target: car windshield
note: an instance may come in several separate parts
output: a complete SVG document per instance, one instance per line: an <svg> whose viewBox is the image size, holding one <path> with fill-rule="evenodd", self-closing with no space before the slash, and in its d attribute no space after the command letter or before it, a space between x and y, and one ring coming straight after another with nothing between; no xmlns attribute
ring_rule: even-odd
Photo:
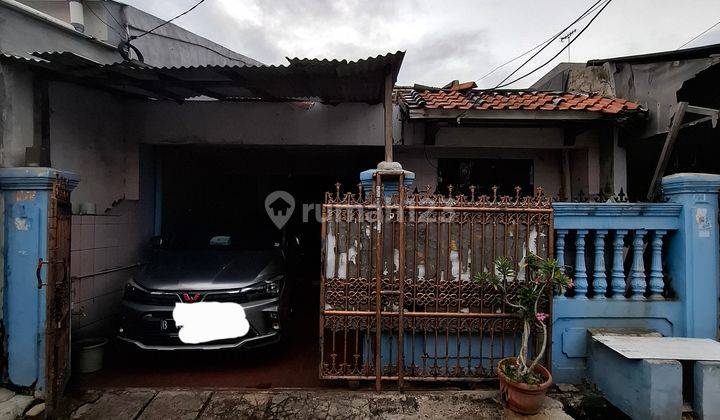
<svg viewBox="0 0 720 420"><path fill-rule="evenodd" d="M248 229L241 231L233 231L217 229L190 229L171 232L163 236L161 248L182 250L215 249L219 250L228 249L239 249L254 250L269 249L275 246L281 239L281 232L277 229L267 229L263 230L255 229Z"/></svg>

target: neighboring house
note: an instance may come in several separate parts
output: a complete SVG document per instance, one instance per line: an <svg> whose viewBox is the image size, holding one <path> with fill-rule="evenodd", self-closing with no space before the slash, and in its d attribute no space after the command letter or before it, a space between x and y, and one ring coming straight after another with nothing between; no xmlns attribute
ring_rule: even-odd
<svg viewBox="0 0 720 420"><path fill-rule="evenodd" d="M644 124L637 124L623 136L622 141L627 151L629 194L642 199L646 193L679 100L694 106L720 110L720 92L717 87L720 80L720 43L701 47L631 56L592 60L586 63L562 63L533 85L531 89L566 89L588 93L600 92L606 95L617 96L636 102L648 110L648 121ZM720 165L715 157L720 151L720 146L717 140L720 135L719 129L707 121L681 130L665 173L690 172L720 173ZM687 123L702 118L707 115L688 113L683 120Z"/></svg>
<svg viewBox="0 0 720 420"><path fill-rule="evenodd" d="M30 1L0 0L0 167L47 166L60 167L78 172L84 181L76 192L74 209L77 214L81 202L98 205L100 216L75 217L72 239L73 261L70 273L73 278L73 298L78 316L74 319L73 328L80 337L107 330L127 277L127 269L99 276L95 274L111 268L131 267L138 262L141 251L154 231L154 199L139 200L142 194L148 198L153 191L153 180L140 175L154 172L146 163L151 157L140 149L139 142L125 133L137 123L132 118L143 118L142 111L134 116L134 107L140 105L137 96L119 94L108 88L92 89L51 77L37 66L45 61L32 53L64 54L71 59L62 63L63 68L76 68L84 59L103 65L124 62L117 45L132 35L140 35L165 21L128 5L113 1ZM142 54L145 65L170 67L211 65L222 66L257 66L261 63L170 23L131 42ZM4 282L0 282L1 298Z"/></svg>
<svg viewBox="0 0 720 420"><path fill-rule="evenodd" d="M625 152L619 140L620 133L629 126L643 121L646 113L638 104L619 98L563 91L519 90L481 90L475 88L475 83L453 83L441 88L418 86L411 88L398 88L397 95L402 123L396 140L399 160L409 169L416 171L419 185L438 185L443 192L451 184L466 193L468 185L475 185L485 194L495 184L506 194L513 194L514 186L522 186L527 193L534 187L543 187L548 194L566 199L581 195L612 194L627 190Z"/></svg>
<svg viewBox="0 0 720 420"><path fill-rule="evenodd" d="M351 185L357 183L359 173L381 160L385 138L383 103L386 79L396 79L404 54L400 52L353 62L291 59L287 66L256 66L244 57L233 63L195 57L191 61L177 62L171 53L166 62L148 60L176 44L159 36L156 41L169 44L144 47L137 43L147 62L123 62L112 45L80 34L73 28L16 4L0 1L0 11L18 22L28 39L39 39L38 44L9 49L3 37L0 46L0 109L2 113L2 167L46 166L76 173L81 181L71 196L73 207L69 276L73 287L73 339L114 335L118 306L128 279L152 236L192 227L187 217L200 213L213 220L251 224L267 217L263 203L269 190L288 190L298 203L293 217L301 217L300 204L318 204L337 180ZM44 316L34 278L48 232L44 218L33 211L29 216L33 221L12 232L40 242L34 245L22 244L26 272L4 270L7 289L24 290L25 296L6 299L5 315L9 382L19 386L44 385L39 374L43 368L43 318L25 315L27 311ZM319 228L314 216L307 214L312 238L308 239L309 258L319 261ZM35 204L22 202L17 206L7 199L6 215ZM45 31L64 41L40 46ZM7 249L21 243L13 238L5 240L6 253L21 254ZM41 201L42 194L28 195ZM137 41L154 39L150 34Z"/></svg>

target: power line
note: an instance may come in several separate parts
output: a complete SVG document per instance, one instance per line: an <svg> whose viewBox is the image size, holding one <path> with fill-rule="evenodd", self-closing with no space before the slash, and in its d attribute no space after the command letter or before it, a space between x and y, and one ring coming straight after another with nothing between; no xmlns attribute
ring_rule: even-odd
<svg viewBox="0 0 720 420"><path fill-rule="evenodd" d="M190 12L196 8L206 0L199 0L197 3L185 11L179 14L171 19L166 21L139 35L134 35L129 38L131 40L137 39L142 37L153 32L163 26L168 24Z"/></svg>
<svg viewBox="0 0 720 420"><path fill-rule="evenodd" d="M563 29L550 39L550 41L541 48L512 72L509 74L494 87L497 88L501 85L516 73L523 67L532 60L538 55L546 48L556 39L579 21L589 14L593 12L596 7L604 0L597 0L593 5L577 18Z"/></svg>
<svg viewBox="0 0 720 420"><path fill-rule="evenodd" d="M114 14L110 11L106 5L104 0L99 1L103 7L113 20L117 23L119 28L121 29L125 28L125 32L127 37L129 37L129 32L128 34L126 27L119 20L115 18Z"/></svg>
<svg viewBox="0 0 720 420"><path fill-rule="evenodd" d="M719 21L714 24L702 32L683 44L676 49L677 50L678 50L684 47L697 39L717 26L720 25L720 21Z"/></svg>
<svg viewBox="0 0 720 420"><path fill-rule="evenodd" d="M542 46L541 49L500 82L501 85L506 80L514 74L521 68L530 61L538 54L572 26L588 15L595 11L600 3L606 0L597 0L595 3L571 23L553 36L522 54L497 67L475 81L478 81L488 76L500 68L515 61ZM469 107L458 115L456 119L459 124L461 118L477 105L482 96L478 95L477 97Z"/></svg>
<svg viewBox="0 0 720 420"><path fill-rule="evenodd" d="M504 84L496 86L496 88L504 87L512 84L534 73L542 68L551 62L561 54L561 53L572 45L590 26L593 22L613 0L608 0L602 7L591 19L581 31L564 47L548 60L539 66L524 75Z"/></svg>
<svg viewBox="0 0 720 420"><path fill-rule="evenodd" d="M498 70L530 53L545 44L546 44L553 40L550 38L541 43L512 59L502 64L497 66L484 75L474 81L476 82L480 81L491 75Z"/></svg>
<svg viewBox="0 0 720 420"><path fill-rule="evenodd" d="M230 56L219 51L206 45L170 36L163 34L158 33L154 33L153 36L161 37L175 41L202 48L210 51L220 56L230 60L237 61L246 65L249 64L245 60ZM143 29L132 25L130 25L131 28L139 30L144 31Z"/></svg>
<svg viewBox="0 0 720 420"><path fill-rule="evenodd" d="M122 39L126 38L123 34L118 31L111 25L104 20L94 11L90 5L90 2L83 0L88 9L97 19L114 32Z"/></svg>

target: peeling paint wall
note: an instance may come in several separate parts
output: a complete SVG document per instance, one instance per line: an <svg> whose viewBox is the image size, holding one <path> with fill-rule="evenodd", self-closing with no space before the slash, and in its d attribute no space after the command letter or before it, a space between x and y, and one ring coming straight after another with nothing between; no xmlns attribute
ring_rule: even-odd
<svg viewBox="0 0 720 420"><path fill-rule="evenodd" d="M10 65L0 62L0 163L1 167L23 166L25 162L25 148L33 145L33 88L32 76L27 67L20 65Z"/></svg>
<svg viewBox="0 0 720 420"><path fill-rule="evenodd" d="M137 180L139 143L134 139L126 137L126 126L133 124L124 117L126 108L132 105L108 93L64 83L50 83L50 106L51 110L50 129L50 154L52 166L81 174L81 182L72 195L72 201L75 205L86 202L96 203L98 213L102 213L116 202L123 199L138 200L138 184Z"/></svg>

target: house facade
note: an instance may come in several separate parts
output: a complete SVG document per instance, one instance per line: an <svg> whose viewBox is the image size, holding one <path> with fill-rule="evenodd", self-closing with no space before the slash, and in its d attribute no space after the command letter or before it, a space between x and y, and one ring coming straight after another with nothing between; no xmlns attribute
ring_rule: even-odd
<svg viewBox="0 0 720 420"><path fill-rule="evenodd" d="M442 89L419 86L397 91L401 126L397 147L402 162L413 162L417 167L419 183L435 186L455 184L464 188L473 183L487 193L493 185L502 186L501 190L512 191L515 186L524 186L526 191L532 191L534 186L541 186L549 194L566 200L583 195L611 195L627 190L625 150L620 141L620 134L626 127L644 120L645 110L637 104L623 99L559 91L486 91L474 89L474 83L455 84Z"/></svg>
<svg viewBox="0 0 720 420"><path fill-rule="evenodd" d="M668 173L687 172L717 173L720 169L713 157L716 151L718 132L714 110L720 109L720 100L716 86L718 78L718 57L720 46L716 44L688 49L614 58L590 60L586 63L562 63L533 85L535 89L568 89L580 92L602 92L606 95L621 97L639 104L648 111L646 123L637 125L625 131L620 139L626 151L629 183L627 191L631 197L641 198L645 197L673 118L681 101L687 102L691 108L686 113L668 164Z"/></svg>
<svg viewBox="0 0 720 420"><path fill-rule="evenodd" d="M4 200L4 321L9 383L42 391L46 355L42 339L47 318L27 316L27 307L42 315L52 260L47 251L55 181L65 177L71 203L68 281L72 284L72 334L77 338L115 335L117 311L127 280L144 261L143 252L151 238L206 222L265 220L263 201L269 191L286 190L296 198L310 276L316 276L322 248L320 205L338 181L355 192L360 171L376 167L390 142L396 161L415 174L415 188L467 196L471 185L483 196L500 187L493 206L518 186L530 197L539 186L560 204L537 198L548 216L542 232L529 233L545 240L546 252L571 270L578 286L575 292L552 299L554 322L551 365L559 381L577 382L587 377L587 333L592 327L649 328L670 336L711 337L717 332L717 225L709 223L717 213L717 177L680 176L666 180L666 203L627 203L615 194L633 189L633 169L641 166L630 151L661 118L655 109L665 109L629 91L613 91L610 82L586 82L604 86L602 94L575 91L574 85L523 90L479 90L472 84L452 83L444 87L393 87L404 56L401 52L356 61L292 59L285 66L265 66L170 24L136 42L145 62L124 61L115 47L127 33L139 34L158 23L158 19L119 3L105 2L109 9L89 10L83 1L84 32L77 31L78 20L52 2L0 0L0 17L10 24L0 27L0 105L2 109L0 179ZM446 240L447 254L467 255L468 249ZM102 29L93 17L116 24Z"/></svg>

